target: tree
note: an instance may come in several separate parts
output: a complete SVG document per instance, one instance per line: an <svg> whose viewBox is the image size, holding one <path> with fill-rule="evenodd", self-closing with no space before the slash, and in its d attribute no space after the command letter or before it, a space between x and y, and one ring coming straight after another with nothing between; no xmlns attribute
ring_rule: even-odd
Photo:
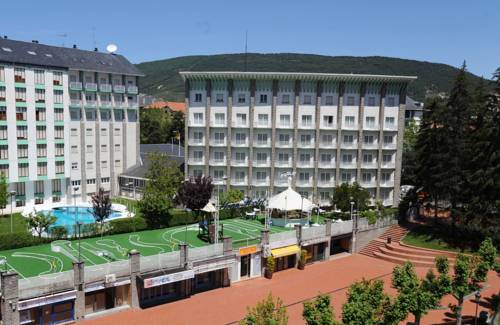
<svg viewBox="0 0 500 325"><path fill-rule="evenodd" d="M157 228L168 225L168 223L171 217L170 210L172 207L172 203L170 199L166 196L158 193L150 189L144 189L143 196L138 205L142 216L145 220L149 228Z"/></svg>
<svg viewBox="0 0 500 325"><path fill-rule="evenodd" d="M200 176L196 177L191 177L187 180L183 182L178 192L178 199L185 207L190 209L194 211L198 211L202 209L209 201L211 197L213 192L214 186L210 177Z"/></svg>
<svg viewBox="0 0 500 325"><path fill-rule="evenodd" d="M310 301L304 302L303 307L303 313L302 315L307 325L332 325L336 324L334 315L333 310L331 306L330 300L330 296L325 294L319 294L314 300Z"/></svg>
<svg viewBox="0 0 500 325"><path fill-rule="evenodd" d="M141 109L140 114L140 126L141 124L140 133L141 143L147 144L160 143L167 143L170 139L169 135L170 133L170 115L166 113L163 109Z"/></svg>
<svg viewBox="0 0 500 325"><path fill-rule="evenodd" d="M7 205L9 196L8 189L7 180L4 174L2 173L0 176L0 208L2 211L2 215L3 213L3 209L5 209L6 205Z"/></svg>
<svg viewBox="0 0 500 325"><path fill-rule="evenodd" d="M171 113L171 117L170 136L172 137L178 135L179 135L179 139L182 146L184 144L185 122L185 118L183 112L178 111L176 112Z"/></svg>
<svg viewBox="0 0 500 325"><path fill-rule="evenodd" d="M373 325L384 324L384 311L391 307L391 302L389 296L384 292L383 281L379 280L374 281L362 280L352 284L349 289L347 295L347 301L342 307L342 321L344 324L355 325Z"/></svg>
<svg viewBox="0 0 500 325"><path fill-rule="evenodd" d="M244 195L242 191L235 189L231 189L221 194L220 195L220 204L223 205L232 203L236 203L241 201L244 199Z"/></svg>
<svg viewBox="0 0 500 325"><path fill-rule="evenodd" d="M111 208L112 204L109 195L105 193L104 189L101 187L91 198L92 208L91 212L96 222L100 224L101 236L103 235L103 228L104 222L110 215L112 211Z"/></svg>
<svg viewBox="0 0 500 325"><path fill-rule="evenodd" d="M55 223L57 219L57 218L49 213L46 214L42 212L32 212L28 217L28 225L37 233L39 238L41 238L41 237L44 232L48 232L49 227Z"/></svg>
<svg viewBox="0 0 500 325"><path fill-rule="evenodd" d="M270 292L269 295L263 300L258 302L256 306L252 308L247 308L247 314L244 319L240 321L239 325L284 325L288 324L288 318L285 307L281 299L277 297L276 302Z"/></svg>
<svg viewBox="0 0 500 325"><path fill-rule="evenodd" d="M418 137L419 128L415 120L411 120L405 128L403 144L402 172L402 177L401 184L410 185L416 185L417 181L417 177L416 174L419 166L418 165L416 146Z"/></svg>
<svg viewBox="0 0 500 325"><path fill-rule="evenodd" d="M350 211L351 205L351 200L355 202L355 208L359 211L363 211L367 209L369 202L370 196L370 192L362 187L356 182L351 185L346 183L336 186L332 199L332 205L336 205L337 208L345 212Z"/></svg>

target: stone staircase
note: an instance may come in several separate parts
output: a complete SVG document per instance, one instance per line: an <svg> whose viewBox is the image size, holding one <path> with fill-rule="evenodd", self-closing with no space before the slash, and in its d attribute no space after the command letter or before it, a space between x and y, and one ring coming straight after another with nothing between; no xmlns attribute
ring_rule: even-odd
<svg viewBox="0 0 500 325"><path fill-rule="evenodd" d="M382 235L375 239L369 242L359 253L368 256L375 257L374 253L379 251L379 248L384 246L388 238L390 237L392 242L398 242L405 236L408 231L407 229L398 225L391 225Z"/></svg>

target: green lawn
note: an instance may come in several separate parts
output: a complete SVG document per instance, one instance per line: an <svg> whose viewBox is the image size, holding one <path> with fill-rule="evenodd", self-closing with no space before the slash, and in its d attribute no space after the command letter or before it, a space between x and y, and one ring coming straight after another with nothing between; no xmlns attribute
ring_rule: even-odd
<svg viewBox="0 0 500 325"><path fill-rule="evenodd" d="M13 216L13 232L23 232L27 230L26 219L19 213L14 213ZM0 234L5 233L9 233L11 230L11 221L10 214L8 214L0 216Z"/></svg>
<svg viewBox="0 0 500 325"><path fill-rule="evenodd" d="M178 249L178 245L186 241L191 248L209 245L198 237L198 224L191 225L123 234L84 239L81 240L81 257L86 266L96 265L119 260L124 260L128 258L128 252L133 249L137 250L144 256L170 252ZM47 244L4 251L0 251L0 257L7 258L7 268L17 271L21 277L29 277L68 270L72 268L72 261L77 261L78 251L78 241L61 240ZM231 236L235 242L235 247L239 247L257 243L263 226L258 220L229 219L221 221L224 231L224 236ZM290 231L290 229L271 227L270 232Z"/></svg>
<svg viewBox="0 0 500 325"><path fill-rule="evenodd" d="M458 248L450 246L449 244L431 234L426 234L411 232L411 231L402 239L403 243L414 246L419 247L438 250L442 250L454 252L460 252L462 251ZM465 250L465 252L472 252L469 250Z"/></svg>

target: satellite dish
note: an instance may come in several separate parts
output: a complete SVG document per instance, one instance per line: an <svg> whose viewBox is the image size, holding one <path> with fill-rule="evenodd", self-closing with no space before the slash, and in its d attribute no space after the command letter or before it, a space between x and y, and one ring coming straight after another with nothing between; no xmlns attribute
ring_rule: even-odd
<svg viewBox="0 0 500 325"><path fill-rule="evenodd" d="M110 45L107 45L106 49L109 53L113 53L117 51L118 49L117 45L113 44L108 44Z"/></svg>

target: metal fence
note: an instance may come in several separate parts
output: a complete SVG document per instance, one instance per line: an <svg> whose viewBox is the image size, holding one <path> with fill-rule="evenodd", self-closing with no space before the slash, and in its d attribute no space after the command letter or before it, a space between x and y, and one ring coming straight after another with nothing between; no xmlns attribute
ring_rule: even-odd
<svg viewBox="0 0 500 325"><path fill-rule="evenodd" d="M359 218L358 221L358 231L362 231L386 227L397 223L397 220L393 215L382 218L380 218L376 219L375 223L371 224L370 225L367 218Z"/></svg>
<svg viewBox="0 0 500 325"><path fill-rule="evenodd" d="M172 252L166 253L149 256L140 256L140 272L148 272L157 270L173 268L181 266L180 255L180 251L174 251Z"/></svg>
<svg viewBox="0 0 500 325"><path fill-rule="evenodd" d="M73 270L51 274L44 275L40 275L35 277L20 279L19 282L19 299L26 299L41 296L53 293L74 289L74 274Z"/></svg>
<svg viewBox="0 0 500 325"><path fill-rule="evenodd" d="M302 235L301 239L303 240L307 240L317 238L326 237L326 227L325 225L321 225L319 226L315 226L304 228L302 228Z"/></svg>
<svg viewBox="0 0 500 325"><path fill-rule="evenodd" d="M104 280L105 276L111 274L115 274L116 277L122 277L130 275L130 264L129 260L123 260L119 261L111 262L104 264L96 265L85 267L84 272L84 279L85 283L90 283Z"/></svg>
<svg viewBox="0 0 500 325"><path fill-rule="evenodd" d="M188 260L190 261L194 261L208 258L210 257L223 255L223 244L221 243L217 243L219 244L215 244L201 247L191 248L188 249Z"/></svg>

